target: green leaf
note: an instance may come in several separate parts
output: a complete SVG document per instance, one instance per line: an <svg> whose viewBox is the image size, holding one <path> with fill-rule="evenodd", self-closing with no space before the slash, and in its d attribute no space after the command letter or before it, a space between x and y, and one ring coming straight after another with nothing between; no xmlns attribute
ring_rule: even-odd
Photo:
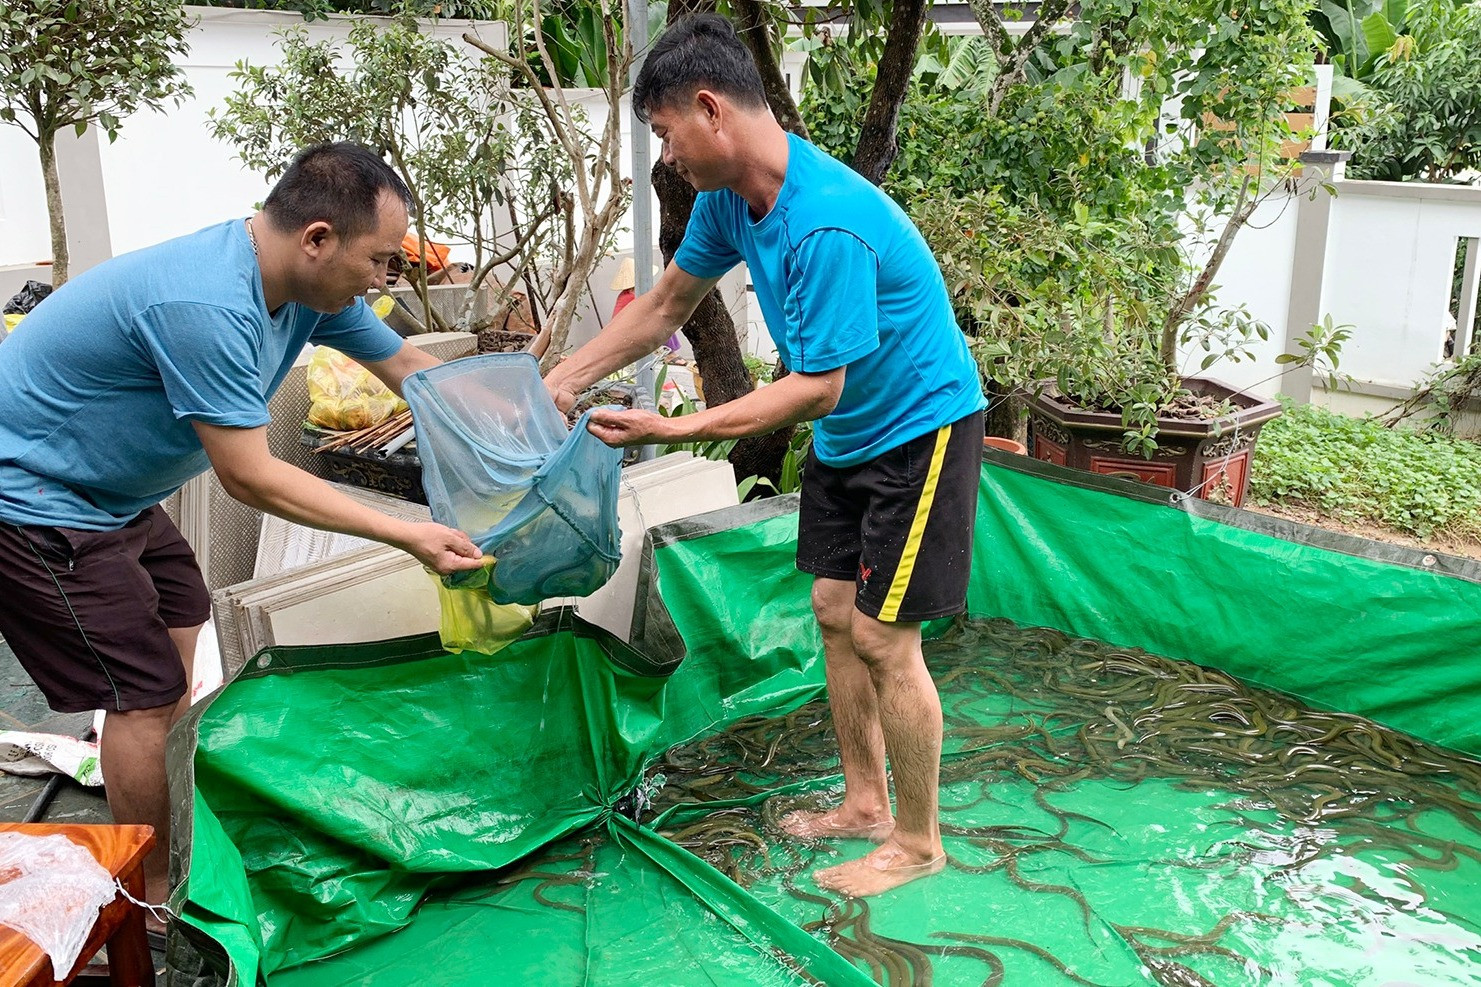
<svg viewBox="0 0 1481 987"><path fill-rule="evenodd" d="M1383 12L1374 12L1362 20L1361 27L1368 51L1374 56L1387 51L1394 44L1398 34Z"/></svg>
<svg viewBox="0 0 1481 987"><path fill-rule="evenodd" d="M1409 0L1385 0L1382 6L1382 10L1387 21L1396 31L1403 31L1407 25Z"/></svg>
<svg viewBox="0 0 1481 987"><path fill-rule="evenodd" d="M1327 18L1333 29L1335 35L1342 47L1342 53L1347 65L1360 66L1368 62L1371 56L1360 27L1359 18L1363 15L1358 4L1354 3L1351 14L1347 6L1336 3L1331 0L1320 0L1319 8Z"/></svg>

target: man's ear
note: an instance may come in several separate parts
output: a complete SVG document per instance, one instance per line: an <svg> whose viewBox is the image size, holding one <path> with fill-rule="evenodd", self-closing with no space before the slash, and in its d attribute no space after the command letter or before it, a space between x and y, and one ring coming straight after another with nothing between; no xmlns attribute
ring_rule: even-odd
<svg viewBox="0 0 1481 987"><path fill-rule="evenodd" d="M718 95L708 89L701 89L696 92L694 97L696 109L702 114L712 127L718 126L723 110L723 106Z"/></svg>
<svg viewBox="0 0 1481 987"><path fill-rule="evenodd" d="M325 221L317 221L305 227L301 233L300 244L305 253L317 258L331 248L336 237L332 225Z"/></svg>

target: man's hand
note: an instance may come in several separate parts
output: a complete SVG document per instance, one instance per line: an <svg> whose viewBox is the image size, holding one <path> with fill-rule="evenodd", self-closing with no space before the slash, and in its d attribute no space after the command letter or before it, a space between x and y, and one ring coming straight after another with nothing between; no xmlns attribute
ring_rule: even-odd
<svg viewBox="0 0 1481 987"><path fill-rule="evenodd" d="M577 394L567 386L555 381L550 377L546 377L544 381L547 389L561 414L568 414L577 401Z"/></svg>
<svg viewBox="0 0 1481 987"><path fill-rule="evenodd" d="M483 565L483 554L464 532L432 522L408 523L406 537L397 545L440 575L447 575L455 572L477 569Z"/></svg>
<svg viewBox="0 0 1481 987"><path fill-rule="evenodd" d="M607 408L593 409L587 424L588 431L595 435L609 446L618 447L641 445L658 442L669 442L679 437L673 419L651 412L640 410L619 410Z"/></svg>

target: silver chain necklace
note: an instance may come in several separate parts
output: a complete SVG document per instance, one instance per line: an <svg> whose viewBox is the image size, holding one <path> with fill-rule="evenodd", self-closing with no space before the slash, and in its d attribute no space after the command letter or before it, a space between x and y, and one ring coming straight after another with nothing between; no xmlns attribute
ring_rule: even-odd
<svg viewBox="0 0 1481 987"><path fill-rule="evenodd" d="M259 255L258 243L257 242L250 217L245 220L246 229L250 244L255 255Z"/></svg>

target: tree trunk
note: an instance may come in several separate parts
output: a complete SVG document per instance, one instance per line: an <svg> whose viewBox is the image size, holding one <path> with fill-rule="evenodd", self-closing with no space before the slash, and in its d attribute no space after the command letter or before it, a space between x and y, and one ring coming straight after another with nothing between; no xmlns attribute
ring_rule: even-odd
<svg viewBox="0 0 1481 987"><path fill-rule="evenodd" d="M775 55L768 23L761 0L732 0L738 35L751 52L760 73L770 107L782 128L805 138L809 135Z"/></svg>
<svg viewBox="0 0 1481 987"><path fill-rule="evenodd" d="M1249 194L1254 177L1248 174L1244 178L1234 206L1210 256L1188 290L1180 297L1167 314L1160 334L1159 357L1169 375L1177 375L1177 349L1180 329L1201 300L1207 295L1236 235L1246 224L1261 201L1260 196Z"/></svg>
<svg viewBox="0 0 1481 987"><path fill-rule="evenodd" d="M883 53L878 64L875 82L852 162L853 169L876 185L881 183L898 151L896 138L899 113L912 79L917 50L926 18L926 0L895 0Z"/></svg>
<svg viewBox="0 0 1481 987"><path fill-rule="evenodd" d="M69 277L69 256L62 198L55 154L55 134L42 132L39 136L40 161L43 173L52 244L52 287L59 288Z"/></svg>
<svg viewBox="0 0 1481 987"><path fill-rule="evenodd" d="M1013 396L1014 388L1004 386L989 378L986 382L985 391L989 399L989 404L985 417L985 435L1012 439L1027 444L1027 420L1023 412L1023 400Z"/></svg>
<svg viewBox="0 0 1481 987"><path fill-rule="evenodd" d="M682 331L692 348L701 378L706 406L717 406L744 396L756 388L744 362L735 324L717 288L709 292L683 326ZM671 168L661 163L654 165L652 176L654 189L660 203L659 245L665 264L669 263L682 240L695 199L694 189ZM740 480L757 474L776 482L793 430L789 427L764 435L747 438L736 443L728 458Z"/></svg>
<svg viewBox="0 0 1481 987"><path fill-rule="evenodd" d="M744 363L736 327L716 289L703 300L681 330L694 351L707 406L719 405L751 393L756 388ZM773 56L765 24L758 6L746 12L739 6L737 28L756 59L774 115L787 129L800 128L802 120ZM696 197L695 190L660 160L652 169L653 189L659 201L659 247L665 263L670 263L683 237ZM740 480L757 474L776 481L794 429L788 427L766 434L738 441L728 458ZM715 0L671 0L666 17L670 24L686 14L715 11Z"/></svg>

